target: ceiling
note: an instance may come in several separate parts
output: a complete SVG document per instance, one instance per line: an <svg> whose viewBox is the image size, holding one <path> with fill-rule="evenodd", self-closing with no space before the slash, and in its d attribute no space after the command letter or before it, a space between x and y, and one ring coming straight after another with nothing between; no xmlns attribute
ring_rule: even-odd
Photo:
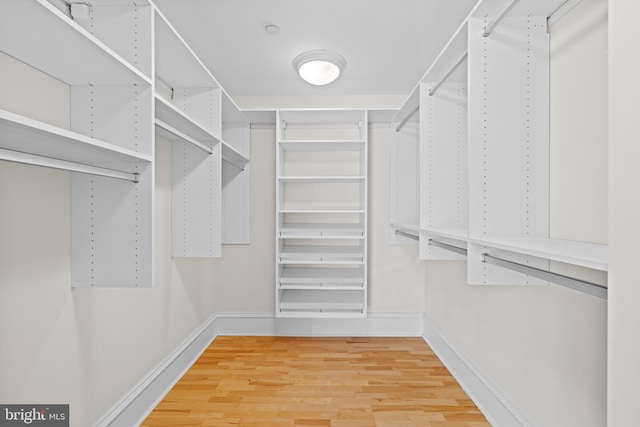
<svg viewBox="0 0 640 427"><path fill-rule="evenodd" d="M435 57L475 4L476 0L169 0L154 0L157 5L231 96L263 95L364 95L409 94ZM307 84L298 77L292 65L293 58L306 50L327 49L340 53L347 61L346 69L338 80L326 86L318 87ZM266 25L278 25L279 32L273 36L265 31Z"/></svg>

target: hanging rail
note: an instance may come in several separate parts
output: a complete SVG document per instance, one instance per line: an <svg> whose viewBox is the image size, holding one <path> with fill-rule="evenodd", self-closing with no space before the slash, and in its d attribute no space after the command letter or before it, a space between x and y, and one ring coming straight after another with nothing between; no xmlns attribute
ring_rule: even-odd
<svg viewBox="0 0 640 427"><path fill-rule="evenodd" d="M495 18L489 23L485 25L482 33L483 37L488 37L499 23L500 23L513 8L520 0L512 0L512 2Z"/></svg>
<svg viewBox="0 0 640 427"><path fill-rule="evenodd" d="M4 160L19 163L45 167L107 177L124 180L131 181L135 183L139 182L139 173L130 173L113 170L100 167L40 156L6 149L0 149L0 160Z"/></svg>
<svg viewBox="0 0 640 427"><path fill-rule="evenodd" d="M400 122L396 127L396 132L399 132L406 123L415 113L419 111L420 107L418 104L417 106L412 109Z"/></svg>
<svg viewBox="0 0 640 427"><path fill-rule="evenodd" d="M414 240L419 240L419 236L409 233L396 229L395 232L396 235L400 235Z"/></svg>
<svg viewBox="0 0 640 427"><path fill-rule="evenodd" d="M608 295L608 290L606 286L590 282L537 268L492 256L484 252L481 256L482 262L499 266L534 277L551 282L601 298L607 299Z"/></svg>
<svg viewBox="0 0 640 427"><path fill-rule="evenodd" d="M433 246L453 252L466 256L468 251L464 248L463 248L438 241L437 240L429 239L428 244L431 246Z"/></svg>
<svg viewBox="0 0 640 427"><path fill-rule="evenodd" d="M468 52L465 52L460 58L444 76L436 83L431 87L428 93L429 96L433 96L437 90L448 78L464 61L467 57Z"/></svg>

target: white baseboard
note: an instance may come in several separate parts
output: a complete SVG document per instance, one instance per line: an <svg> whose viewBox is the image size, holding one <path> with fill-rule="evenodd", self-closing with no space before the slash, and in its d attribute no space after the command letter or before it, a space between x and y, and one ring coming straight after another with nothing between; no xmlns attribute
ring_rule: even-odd
<svg viewBox="0 0 640 427"><path fill-rule="evenodd" d="M392 314L369 314L366 319L298 318L277 318L271 313L267 314L245 313L219 313L217 322L219 335L307 336L410 336L417 337L422 336L423 324L423 313Z"/></svg>
<svg viewBox="0 0 640 427"><path fill-rule="evenodd" d="M217 316L213 315L208 319L197 329L177 348L171 353L106 414L93 425L96 427L131 427L140 425L148 415L200 356L217 336L216 325Z"/></svg>
<svg viewBox="0 0 640 427"><path fill-rule="evenodd" d="M494 386L446 340L431 321L425 315L424 320L424 331L423 338L469 396L483 413L493 427L533 427L532 423Z"/></svg>
<svg viewBox="0 0 640 427"><path fill-rule="evenodd" d="M494 387L446 341L430 320L422 314L371 314L365 319L305 319L275 318L273 314L239 313L218 313L209 318L160 364L139 383L105 415L95 423L93 427L130 427L139 425L179 380L218 335L267 336L407 336L415 337L422 336L494 427L532 427L531 423Z"/></svg>

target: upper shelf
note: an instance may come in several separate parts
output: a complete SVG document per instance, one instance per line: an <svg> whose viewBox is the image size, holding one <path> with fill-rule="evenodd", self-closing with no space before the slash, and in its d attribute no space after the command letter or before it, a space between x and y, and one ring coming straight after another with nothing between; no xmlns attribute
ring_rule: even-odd
<svg viewBox="0 0 640 427"><path fill-rule="evenodd" d="M156 73L161 80L173 88L186 87L220 88L219 83L193 51L160 11L156 9L155 32L155 43Z"/></svg>
<svg viewBox="0 0 640 427"><path fill-rule="evenodd" d="M288 125L315 125L354 124L364 124L365 116L365 109L341 109L336 109L279 109L280 119Z"/></svg>
<svg viewBox="0 0 640 427"><path fill-rule="evenodd" d="M119 55L68 17L46 0L3 0L3 12L0 16L0 50L70 85L149 85L152 81Z"/></svg>
<svg viewBox="0 0 640 427"><path fill-rule="evenodd" d="M279 140L279 146L285 151L307 151L311 152L328 151L359 151L363 149L365 145L365 140Z"/></svg>
<svg viewBox="0 0 640 427"><path fill-rule="evenodd" d="M117 170L123 170L124 165L130 165L141 162L148 162L152 160L151 156L145 155L73 132L6 111L0 109L0 148L77 163L111 168Z"/></svg>
<svg viewBox="0 0 640 427"><path fill-rule="evenodd" d="M519 253L556 261L604 271L608 271L608 250L607 245L556 239L530 238L531 239L484 238L480 239L472 238L470 242L476 244Z"/></svg>
<svg viewBox="0 0 640 427"><path fill-rule="evenodd" d="M189 117L169 102L157 94L155 100L155 113L157 119L192 139L206 145L211 148L220 140L219 136L214 135L202 126Z"/></svg>

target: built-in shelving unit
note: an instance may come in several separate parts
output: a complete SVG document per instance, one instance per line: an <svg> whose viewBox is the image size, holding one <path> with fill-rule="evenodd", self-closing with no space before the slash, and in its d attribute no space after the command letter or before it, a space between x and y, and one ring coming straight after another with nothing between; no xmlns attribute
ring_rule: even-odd
<svg viewBox="0 0 640 427"><path fill-rule="evenodd" d="M152 249L155 135L172 141L173 256L220 256L221 243L249 243L250 135L248 121L217 81L167 19L150 1L120 2L101 0L72 4L42 0L6 0L0 7L0 50L70 86L70 129L64 129L7 111L0 111L0 160L10 161L71 171L71 278L73 287L148 287L153 285Z"/></svg>
<svg viewBox="0 0 640 427"><path fill-rule="evenodd" d="M152 128L153 101L151 71L152 56L150 39L152 8L148 2L111 5L98 1L90 7L90 17L72 16L70 10L60 10L45 0L9 0L2 3L0 18L0 50L69 85L71 97L70 129L62 129L8 112L0 112L2 159L41 166L71 170L71 281L73 287L147 287L152 285L152 210L154 142Z"/></svg>
<svg viewBox="0 0 640 427"><path fill-rule="evenodd" d="M363 110L328 110L278 110L276 118L277 149L276 160L276 316L281 317L366 317L367 205L367 112Z"/></svg>
<svg viewBox="0 0 640 427"><path fill-rule="evenodd" d="M575 3L564 0L481 0L454 34L411 94L394 119L392 143L391 232L395 243L407 243L414 239L418 222L420 257L424 259L467 259L469 284L543 284L554 274L522 274L528 270L518 267L512 272L510 265L521 264L542 271L549 270L551 261L607 271L607 245L549 239L549 53L548 16L561 16ZM417 150L420 157L419 167L412 161ZM603 296L601 288L593 294ZM508 262L494 261L502 257Z"/></svg>
<svg viewBox="0 0 640 427"><path fill-rule="evenodd" d="M249 200L249 141L248 122L214 77L162 13L156 9L155 16L156 77L155 112L156 134L172 142L172 231L173 255L177 257L221 257L221 245L234 237L242 243L249 243L249 203L234 203L235 199ZM234 179L242 181L242 187L229 189L227 184ZM240 217L240 227L229 230L229 222L234 222ZM246 129L239 135L228 132L228 128ZM246 154L232 145L237 144Z"/></svg>

